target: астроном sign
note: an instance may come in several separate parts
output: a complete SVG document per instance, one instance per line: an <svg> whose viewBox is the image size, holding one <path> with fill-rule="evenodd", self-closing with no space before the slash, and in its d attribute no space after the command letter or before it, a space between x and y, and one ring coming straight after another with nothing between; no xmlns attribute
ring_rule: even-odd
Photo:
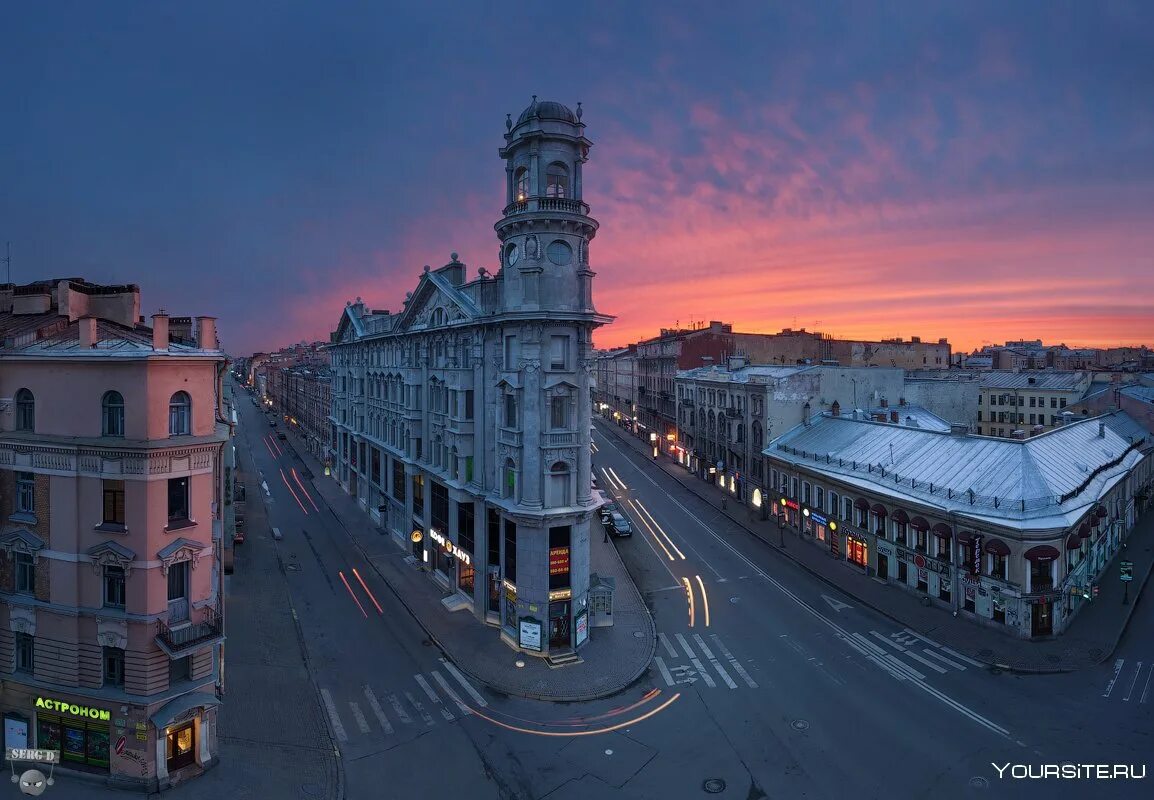
<svg viewBox="0 0 1154 800"><path fill-rule="evenodd" d="M35 703L36 708L61 713L65 713L74 716L88 718L103 721L111 721L110 711L78 705L42 697L37 697Z"/></svg>

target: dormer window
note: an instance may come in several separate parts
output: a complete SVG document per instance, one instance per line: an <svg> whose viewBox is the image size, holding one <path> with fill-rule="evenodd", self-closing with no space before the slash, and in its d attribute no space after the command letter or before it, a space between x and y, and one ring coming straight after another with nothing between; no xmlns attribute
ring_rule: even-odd
<svg viewBox="0 0 1154 800"><path fill-rule="evenodd" d="M527 168L523 167L518 167L514 174L514 198L515 202L523 202L529 197L529 174Z"/></svg>
<svg viewBox="0 0 1154 800"><path fill-rule="evenodd" d="M569 196L569 179L568 170L565 165L558 162L554 162L548 166L546 177L546 196L556 198L565 198Z"/></svg>

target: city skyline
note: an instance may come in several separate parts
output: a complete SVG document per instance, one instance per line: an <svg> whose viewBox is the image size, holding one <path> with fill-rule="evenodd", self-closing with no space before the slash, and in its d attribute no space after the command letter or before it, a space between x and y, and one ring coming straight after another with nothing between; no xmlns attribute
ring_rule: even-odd
<svg viewBox="0 0 1154 800"><path fill-rule="evenodd" d="M593 143L585 195L603 229L591 249L598 310L619 317L595 338L602 349L653 336L663 327L718 318L750 333L803 327L847 338L947 338L957 352L1012 338L1092 347L1154 343L1154 318L1144 300L1154 293L1154 234L1146 212L1154 198L1154 112L1138 99L1149 91L1150 49L1141 37L1152 12L1138 3L1063 9L1026 3L914 9L905 6L747 9L722 19L670 7L596 8L596 23L578 26L542 8L502 16L464 8L445 20L411 8L337 16L309 6L181 9L180 15L143 5L114 13L77 6L67 14L29 10L16 21L0 92L11 121L0 134L8 192L0 194L1 239L12 241L12 282L80 275L97 282L138 281L154 310L218 314L223 343L235 355L325 337L346 299L396 311L423 265L441 266L455 250L470 268L495 271L503 172L494 144L508 111L516 117L533 96L583 106ZM549 59L533 53L533 42L549 43Z"/></svg>

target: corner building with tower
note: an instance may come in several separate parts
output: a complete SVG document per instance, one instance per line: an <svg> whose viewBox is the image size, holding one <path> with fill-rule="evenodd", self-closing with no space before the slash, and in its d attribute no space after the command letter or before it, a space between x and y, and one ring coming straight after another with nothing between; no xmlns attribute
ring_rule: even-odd
<svg viewBox="0 0 1154 800"><path fill-rule="evenodd" d="M446 266L425 270L398 312L371 310L359 299L346 305L332 340L332 433L328 462L334 477L379 525L412 553L408 561L452 593L443 600L448 610L470 609L479 622L494 626L511 647L537 655L563 660L589 640L589 536L598 501L591 489L592 330L613 318L597 313L593 305L589 245L599 228L582 199L582 171L591 146L578 110L535 99L516 120L506 119L505 145L498 151L506 166L506 205L495 227L500 244L496 274L482 268L470 279L455 252Z"/></svg>

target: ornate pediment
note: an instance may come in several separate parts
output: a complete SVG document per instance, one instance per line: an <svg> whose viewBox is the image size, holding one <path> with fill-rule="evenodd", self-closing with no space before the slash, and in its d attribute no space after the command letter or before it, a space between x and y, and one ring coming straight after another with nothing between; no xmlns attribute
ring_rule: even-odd
<svg viewBox="0 0 1154 800"><path fill-rule="evenodd" d="M163 575L167 576L169 569L173 564L190 560L194 570L207 545L185 538L180 538L158 551L157 556L161 562Z"/></svg>
<svg viewBox="0 0 1154 800"><path fill-rule="evenodd" d="M422 275L421 280L408 302L400 320L400 328L407 330L433 330L455 321L475 319L480 314L471 299L464 295L443 276L434 272L426 272Z"/></svg>
<svg viewBox="0 0 1154 800"><path fill-rule="evenodd" d="M20 633L35 636L37 627L36 608L17 606L11 606L9 614L9 623L11 632Z"/></svg>
<svg viewBox="0 0 1154 800"><path fill-rule="evenodd" d="M34 532L26 528L21 527L7 532L0 537L0 548L10 556L16 553L24 553L32 556L35 562L38 558L38 554L47 544Z"/></svg>
<svg viewBox="0 0 1154 800"><path fill-rule="evenodd" d="M114 541L106 541L89 548L87 553L92 561L96 574L101 575L105 566L114 566L123 568L127 576L136 557L135 553L126 547Z"/></svg>

